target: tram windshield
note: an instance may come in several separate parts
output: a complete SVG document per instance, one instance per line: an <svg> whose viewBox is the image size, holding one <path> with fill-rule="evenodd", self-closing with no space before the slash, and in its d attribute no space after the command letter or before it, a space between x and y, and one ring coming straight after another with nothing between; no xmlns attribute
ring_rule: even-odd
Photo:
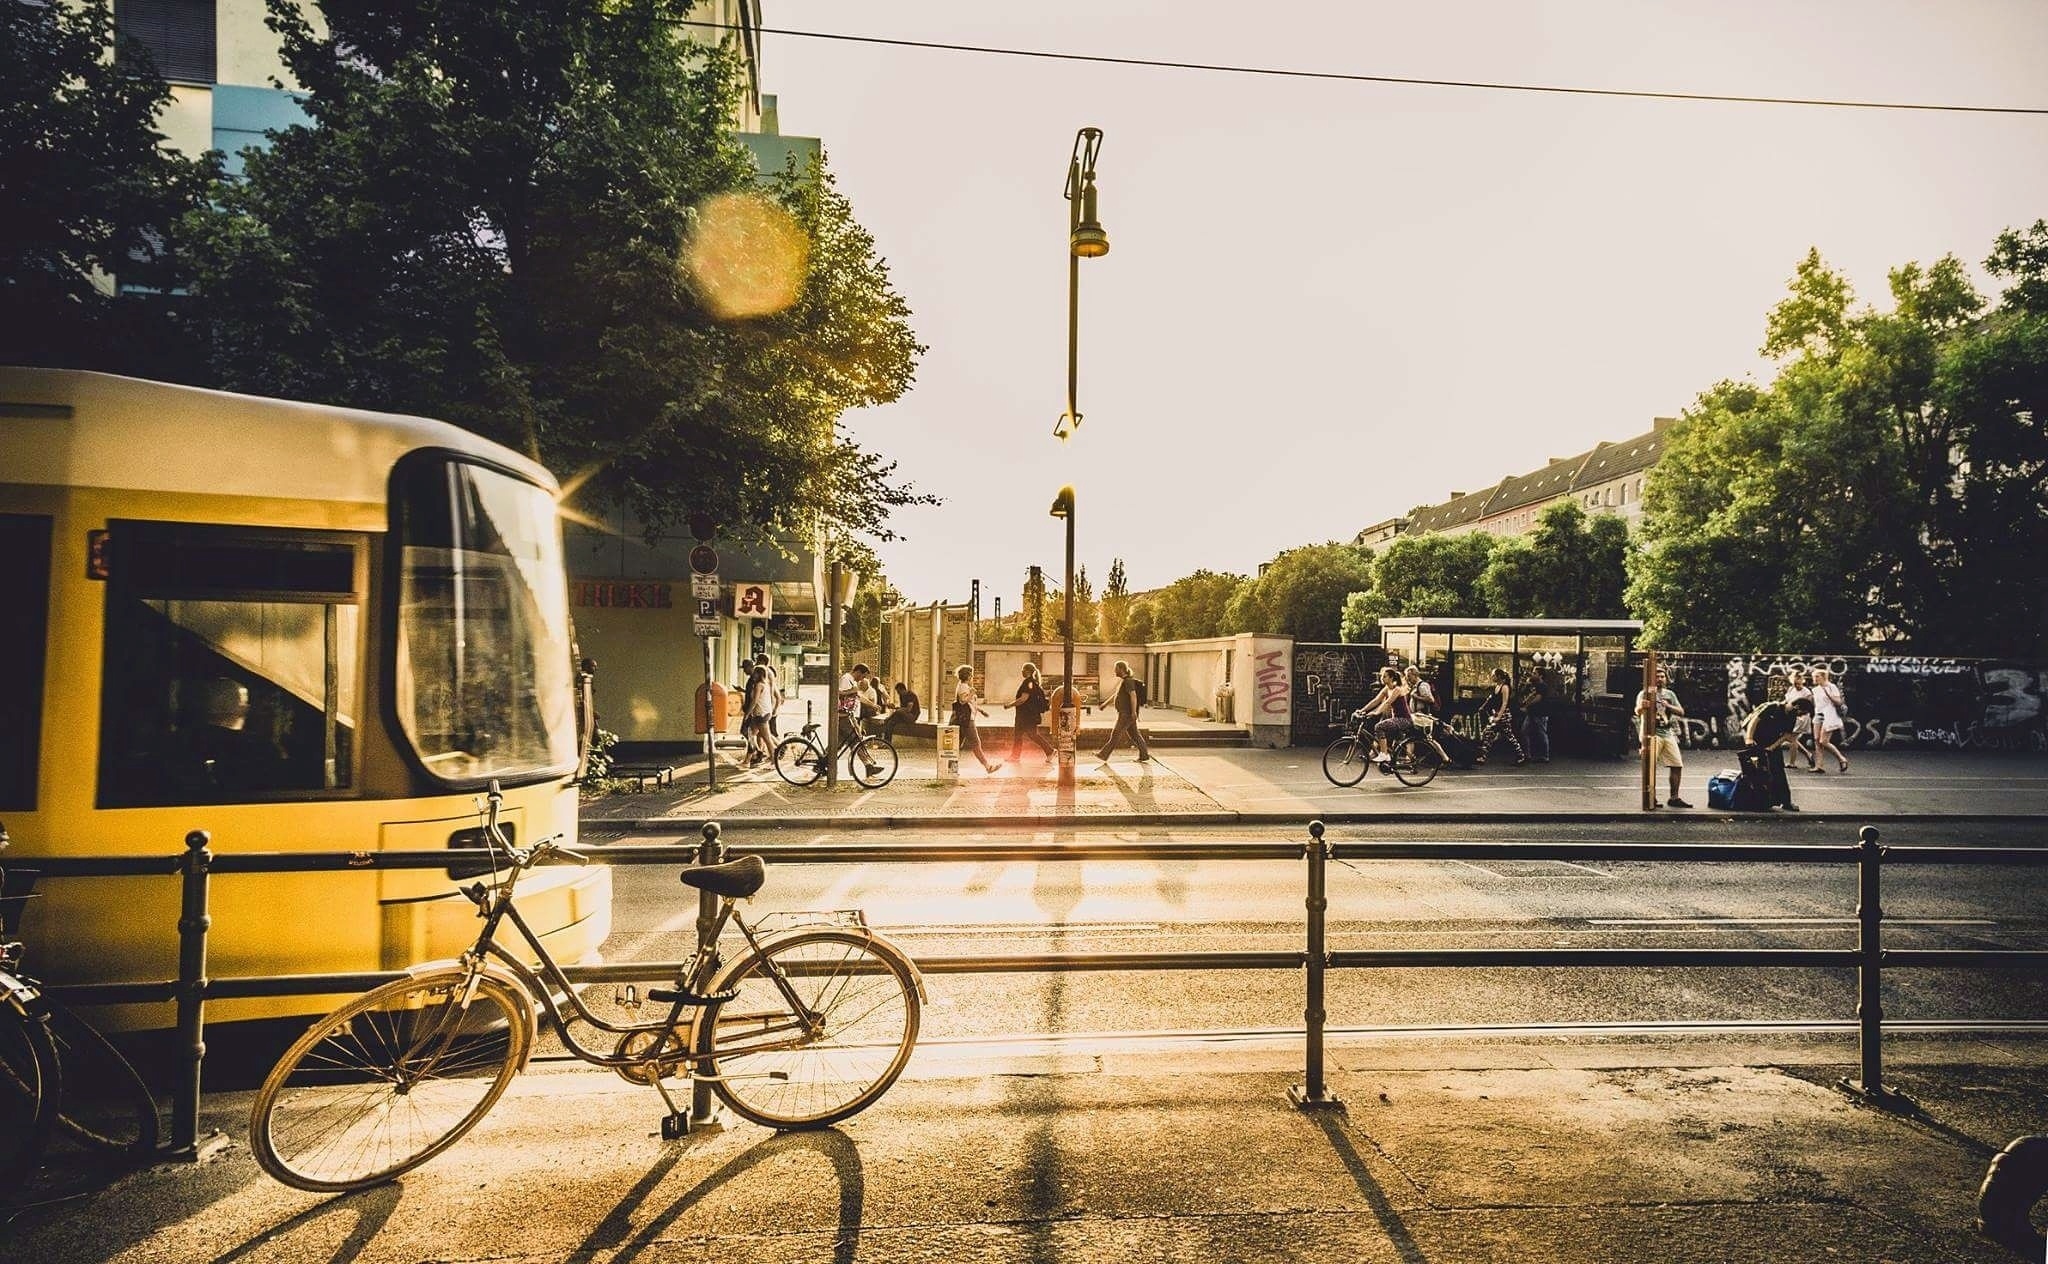
<svg viewBox="0 0 2048 1264"><path fill-rule="evenodd" d="M396 713L406 737L429 774L451 783L566 774L575 766L571 633L560 531L553 498L545 489L489 467L436 454L404 462L393 479L394 520L402 553L394 696Z"/></svg>

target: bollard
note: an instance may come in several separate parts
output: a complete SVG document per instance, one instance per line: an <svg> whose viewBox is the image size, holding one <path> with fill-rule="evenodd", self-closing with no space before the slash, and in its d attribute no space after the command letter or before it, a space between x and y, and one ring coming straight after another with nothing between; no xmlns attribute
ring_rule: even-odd
<svg viewBox="0 0 2048 1264"><path fill-rule="evenodd" d="M173 1089L170 1149L171 1157L195 1159L201 1157L198 1141L198 1119L204 1054L204 1000L207 983L207 937L210 926L209 910L210 836L205 830L192 830L185 838L187 850L181 865L181 914L179 922L179 967L176 1002L179 1066Z"/></svg>
<svg viewBox="0 0 2048 1264"><path fill-rule="evenodd" d="M1305 903L1307 928L1305 1029L1306 1045L1305 1083L1289 1087L1289 1099L1300 1109L1342 1108L1342 1101L1329 1091L1324 1078L1325 975L1328 965L1324 916L1327 908L1326 869L1331 849L1325 840L1325 826L1319 819L1309 824L1311 840L1305 849L1308 865L1308 889Z"/></svg>
<svg viewBox="0 0 2048 1264"><path fill-rule="evenodd" d="M707 1059L697 1067L698 1075L692 1079L690 1122L692 1128L714 1124L718 1114L708 1077L715 1073ZM700 951L708 948L715 952L715 936L718 930L717 915L720 901L717 895L709 891L700 891L697 924L698 943ZM703 824L697 860L700 865L714 865L722 862L725 853L720 839L722 829L715 821Z"/></svg>
<svg viewBox="0 0 2048 1264"><path fill-rule="evenodd" d="M1866 826L1859 829L1858 862L1859 886L1858 917L1858 1004L1860 1083L1844 1085L1871 1104L1890 1110L1911 1110L1911 1101L1883 1085L1881 977L1882 951L1881 866L1883 852L1877 827Z"/></svg>

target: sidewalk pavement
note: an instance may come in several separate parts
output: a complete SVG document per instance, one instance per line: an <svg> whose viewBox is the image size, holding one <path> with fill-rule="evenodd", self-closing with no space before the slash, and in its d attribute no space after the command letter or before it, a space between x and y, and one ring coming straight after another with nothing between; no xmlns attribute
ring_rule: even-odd
<svg viewBox="0 0 2048 1264"><path fill-rule="evenodd" d="M1528 1032L1496 1039L1356 1038L1331 1047L1329 1080L1346 1109L1302 1112L1285 1095L1300 1077L1300 1038L1071 1042L1045 1047L921 1046L905 1078L871 1109L832 1130L779 1135L739 1122L670 1144L658 1139L655 1095L591 1068L533 1067L469 1138L393 1186L330 1199L289 1190L260 1175L243 1144L202 1165L151 1168L102 1189L20 1212L0 1232L0 1259L66 1264L545 1261L1009 1262L1086 1261L1609 1262L2014 1261L1971 1230L1975 1192L1993 1151L2048 1120L2044 1037L1889 1036L1894 1081L1924 1112L1909 1118L1870 1109L1835 1086L1855 1054L1849 1037L1702 1031L1658 1038ZM247 1093L210 1096L208 1123L243 1140Z"/></svg>
<svg viewBox="0 0 2048 1264"><path fill-rule="evenodd" d="M911 748L892 784L870 792L845 779L837 788L788 786L770 769L720 768L718 792L706 791L702 757L679 768L674 783L655 792L616 795L586 802L582 816L587 830L685 832L708 820L772 820L791 829L992 825L1086 819L1130 825L1295 824L1317 817L1334 824L1413 814L1451 821L1507 812L1569 816L1640 811L1640 765L1630 760L1573 760L1443 771L1430 785L1413 789L1377 772L1353 789L1334 786L1321 773L1321 749L1159 748L1146 764L1126 750L1106 766L1084 751L1073 792L1061 794L1049 763L1036 755L988 776L969 756L958 779L938 779L933 752ZM1807 815L1870 821L1922 815L2048 816L2048 758L2038 754L1864 751L1853 754L1850 775L1791 773L1794 799ZM1733 751L1689 750L1682 788L1693 809L1665 809L1656 815L1740 817L1706 808L1706 777L1736 763ZM1660 771L1658 797L1669 789Z"/></svg>

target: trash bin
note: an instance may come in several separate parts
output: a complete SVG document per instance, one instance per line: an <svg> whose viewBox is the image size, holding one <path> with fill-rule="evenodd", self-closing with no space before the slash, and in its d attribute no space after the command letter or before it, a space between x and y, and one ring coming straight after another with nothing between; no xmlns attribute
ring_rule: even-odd
<svg viewBox="0 0 2048 1264"><path fill-rule="evenodd" d="M960 766L960 731L957 726L949 724L935 725L936 775L939 779L958 778Z"/></svg>
<svg viewBox="0 0 2048 1264"><path fill-rule="evenodd" d="M1234 723L1234 686L1228 683L1218 686L1213 699L1212 716L1219 723Z"/></svg>

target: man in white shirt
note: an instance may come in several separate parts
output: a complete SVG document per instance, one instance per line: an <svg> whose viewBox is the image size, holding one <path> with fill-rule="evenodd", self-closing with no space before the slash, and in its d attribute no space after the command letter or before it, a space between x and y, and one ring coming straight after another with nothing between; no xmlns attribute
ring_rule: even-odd
<svg viewBox="0 0 2048 1264"><path fill-rule="evenodd" d="M860 709L871 671L865 663L857 663L847 672L841 675L837 689L837 706L839 746L832 752L834 760L844 750L850 748L865 736L860 721ZM870 773L879 773L879 766L869 760L868 765Z"/></svg>
<svg viewBox="0 0 2048 1264"><path fill-rule="evenodd" d="M1654 765L1669 768L1669 806L1686 809L1693 806L1679 796L1683 762L1677 739L1676 720L1686 714L1675 692L1669 689L1667 673L1661 667L1655 673L1653 686L1638 693L1637 716L1654 715L1654 732L1643 741L1644 748L1649 749ZM1664 806L1653 800L1653 807Z"/></svg>

